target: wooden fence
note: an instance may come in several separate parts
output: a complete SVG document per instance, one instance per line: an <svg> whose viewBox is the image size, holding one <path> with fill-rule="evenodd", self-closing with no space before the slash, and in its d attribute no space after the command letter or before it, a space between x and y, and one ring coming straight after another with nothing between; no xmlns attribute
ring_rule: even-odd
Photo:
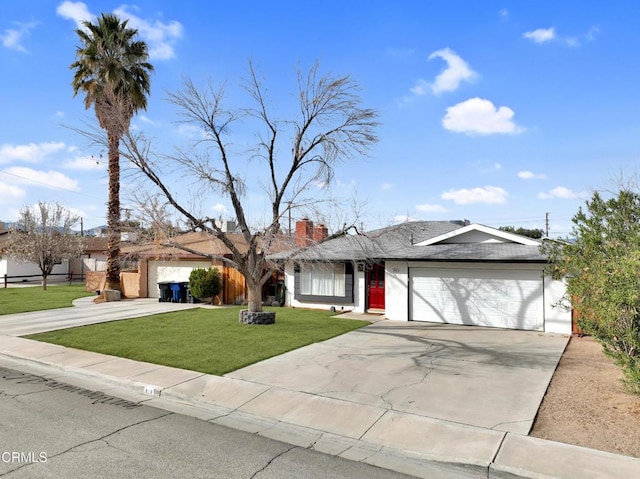
<svg viewBox="0 0 640 479"><path fill-rule="evenodd" d="M36 283L40 283L44 280L42 275L32 275L10 276L3 274L3 287L7 289L10 284L17 284L26 285ZM84 275L80 274L56 273L47 276L47 283L54 283L67 282L70 284L74 282L84 282ZM65 277L61 280L56 280L56 277Z"/></svg>

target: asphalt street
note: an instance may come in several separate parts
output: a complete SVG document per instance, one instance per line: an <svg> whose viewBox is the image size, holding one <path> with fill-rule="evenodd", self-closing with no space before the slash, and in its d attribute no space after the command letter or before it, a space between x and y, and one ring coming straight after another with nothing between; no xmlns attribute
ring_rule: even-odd
<svg viewBox="0 0 640 479"><path fill-rule="evenodd" d="M206 421L148 406L135 401L118 398L102 392L69 384L55 378L0 367L0 477L13 479L28 478L137 478L141 477L172 478L176 477L242 479L292 478L360 478L375 479L408 478L409 476L336 457L214 424Z"/></svg>

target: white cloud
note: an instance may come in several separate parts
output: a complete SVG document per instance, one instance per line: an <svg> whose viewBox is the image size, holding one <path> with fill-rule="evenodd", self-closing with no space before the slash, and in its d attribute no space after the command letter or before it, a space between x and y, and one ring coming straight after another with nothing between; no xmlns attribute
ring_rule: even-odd
<svg viewBox="0 0 640 479"><path fill-rule="evenodd" d="M436 78L434 83L431 87L433 93L437 95L442 92L453 91L457 89L462 81L472 81L477 75L474 71L470 69L467 63L459 56L449 48L445 48L434 52L428 57L429 61L435 58L442 58L447 64L447 68L440 73Z"/></svg>
<svg viewBox="0 0 640 479"><path fill-rule="evenodd" d="M546 29L538 29L531 31L523 33L523 37L531 40L536 43L541 44L552 40L556 37L555 30L553 27Z"/></svg>
<svg viewBox="0 0 640 479"><path fill-rule="evenodd" d="M418 219L414 217L407 215L395 215L393 219L394 223L403 223L413 221L418 221Z"/></svg>
<svg viewBox="0 0 640 479"><path fill-rule="evenodd" d="M415 209L420 212L431 213L438 213L447 212L447 209L442 206L443 205L435 204L420 204L415 206Z"/></svg>
<svg viewBox="0 0 640 479"><path fill-rule="evenodd" d="M477 75L462 58L449 48L445 48L434 52L428 57L429 61L435 58L441 58L447 63L447 67L437 76L432 84L422 79L417 80L416 84L410 90L414 95L421 96L426 94L429 90L435 95L445 92L453 91L457 89L462 81L471 82Z"/></svg>
<svg viewBox="0 0 640 479"><path fill-rule="evenodd" d="M130 11L130 7L123 5L112 12L123 20L128 20L128 27L138 30L140 38L148 44L150 58L154 60L163 60L175 58L174 46L176 41L182 37L183 33L183 27L181 23L177 21L172 21L165 23L159 20L148 20L140 17ZM94 21L97 16L90 12L86 4L82 2L63 1L57 8L58 15L67 19L73 20L78 28L84 29L83 21Z"/></svg>
<svg viewBox="0 0 640 479"><path fill-rule="evenodd" d="M505 202L508 194L502 187L486 186L469 189L452 190L442 194L441 198L445 200L450 200L457 204L463 205L476 203L501 204Z"/></svg>
<svg viewBox="0 0 640 479"><path fill-rule="evenodd" d="M561 42L571 47L579 47L582 43L594 41L596 36L599 32L599 28L596 26L592 26L586 33L574 36L562 36L558 35L554 28L544 29L539 29L523 33L523 37L531 40L536 43L540 44L548 42L553 40Z"/></svg>
<svg viewBox="0 0 640 479"><path fill-rule="evenodd" d="M599 32L600 31L598 26L594 26L590 28L590 29L584 36L584 38L588 41L594 41L596 36Z"/></svg>
<svg viewBox="0 0 640 479"><path fill-rule="evenodd" d="M138 115L137 117L141 122L146 123L151 125L155 125L155 122L150 119L145 115Z"/></svg>
<svg viewBox="0 0 640 479"><path fill-rule="evenodd" d="M427 94L431 87L429 83L425 80L419 79L414 86L410 88L410 92L418 96L422 96Z"/></svg>
<svg viewBox="0 0 640 479"><path fill-rule="evenodd" d="M121 17L129 20L128 25L133 28L137 29L140 35L148 44L150 57L155 60L163 60L175 58L174 43L183 36L183 28L182 24L176 21L172 21L165 23L158 20L154 20L150 21L139 17L127 10L127 6L121 6L113 12Z"/></svg>
<svg viewBox="0 0 640 479"><path fill-rule="evenodd" d="M524 129L513 122L514 111L510 107L502 106L496 109L491 101L476 97L457 104L451 107L447 108L447 112L442 122L444 128L451 131L473 135L508 134L521 133Z"/></svg>
<svg viewBox="0 0 640 479"><path fill-rule="evenodd" d="M64 149L66 145L62 142L46 142L37 144L31 143L24 145L16 145L4 144L0 146L0 164L15 161L37 162L49 155Z"/></svg>
<svg viewBox="0 0 640 479"><path fill-rule="evenodd" d="M36 170L24 167L12 167L2 170L13 177L11 181L15 184L33 185L34 183L52 189L78 190L78 182L59 172L51 170L49 171Z"/></svg>
<svg viewBox="0 0 640 479"><path fill-rule="evenodd" d="M527 170L523 171L518 172L517 176L522 179L546 179L546 175L544 174L537 174Z"/></svg>
<svg viewBox="0 0 640 479"><path fill-rule="evenodd" d="M218 203L214 205L212 209L221 216L225 216L227 212L227 208L222 204L220 203Z"/></svg>
<svg viewBox="0 0 640 479"><path fill-rule="evenodd" d="M585 192L575 192L568 188L562 186L558 186L547 192L545 192L538 194L538 198L543 199L579 199L585 196Z"/></svg>
<svg viewBox="0 0 640 479"><path fill-rule="evenodd" d="M509 11L505 8L504 8L499 11L499 16L501 20L506 21L509 17Z"/></svg>
<svg viewBox="0 0 640 479"><path fill-rule="evenodd" d="M79 171L91 171L98 170L106 168L106 161L101 160L96 158L92 156L81 156L65 161L62 165L63 168Z"/></svg>
<svg viewBox="0 0 640 479"><path fill-rule="evenodd" d="M58 15L64 18L72 20L76 23L77 28L84 29L83 21L91 21L96 18L96 15L91 13L85 3L81 2L64 1L57 7L56 11Z"/></svg>
<svg viewBox="0 0 640 479"><path fill-rule="evenodd" d="M26 191L13 184L10 184L0 181L0 190L2 193L0 196L0 204L6 204L17 201L22 201L26 195Z"/></svg>
<svg viewBox="0 0 640 479"><path fill-rule="evenodd" d="M394 185L391 183L383 183L381 186L382 189L385 190L390 190L392 189Z"/></svg>
<svg viewBox="0 0 640 479"><path fill-rule="evenodd" d="M188 139L199 139L206 138L207 134L204 130L194 125L184 124L180 124L176 129L177 134Z"/></svg>
<svg viewBox="0 0 640 479"><path fill-rule="evenodd" d="M6 29L0 36L3 47L25 53L29 53L22 43L23 38L29 35L32 29L37 26L38 22L30 22L26 23L18 22L14 22L17 28Z"/></svg>

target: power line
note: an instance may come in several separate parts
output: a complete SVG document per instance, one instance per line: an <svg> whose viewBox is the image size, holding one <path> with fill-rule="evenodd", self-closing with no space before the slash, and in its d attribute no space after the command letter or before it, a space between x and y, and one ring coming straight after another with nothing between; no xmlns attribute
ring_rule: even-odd
<svg viewBox="0 0 640 479"><path fill-rule="evenodd" d="M105 198L99 198L79 191L54 185L23 176L13 173L8 172L4 170L0 170L0 173L16 177L21 179L45 186L51 189L65 191L98 200L103 201Z"/></svg>

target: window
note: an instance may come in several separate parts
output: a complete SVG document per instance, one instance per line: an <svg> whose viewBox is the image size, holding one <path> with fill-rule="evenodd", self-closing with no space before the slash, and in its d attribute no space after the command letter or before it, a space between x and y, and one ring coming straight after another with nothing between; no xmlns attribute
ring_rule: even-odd
<svg viewBox="0 0 640 479"><path fill-rule="evenodd" d="M322 296L345 296L345 266L343 262L336 264L302 264L300 272L300 276L301 294L305 295Z"/></svg>

